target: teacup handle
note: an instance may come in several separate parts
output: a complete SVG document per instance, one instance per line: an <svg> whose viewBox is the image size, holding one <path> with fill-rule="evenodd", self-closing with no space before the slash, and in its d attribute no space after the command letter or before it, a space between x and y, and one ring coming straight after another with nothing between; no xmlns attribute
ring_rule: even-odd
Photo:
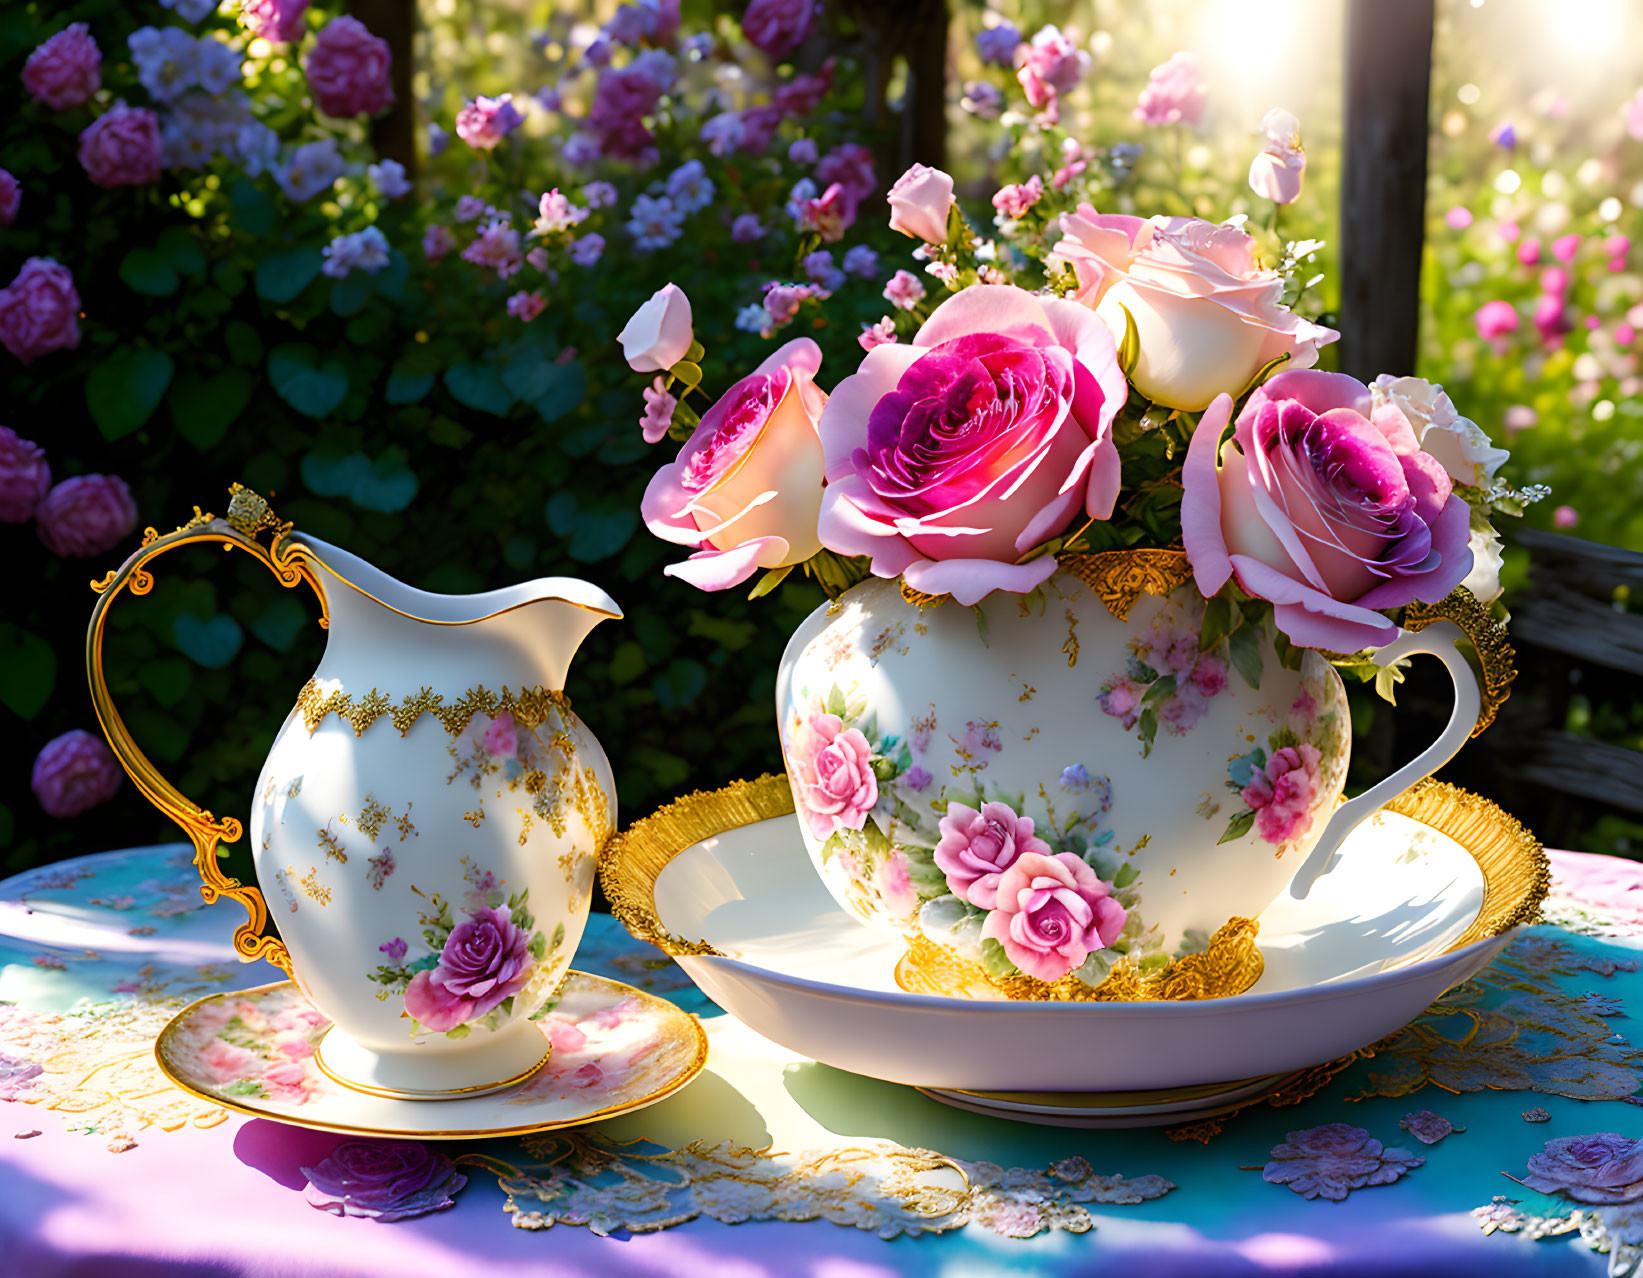
<svg viewBox="0 0 1643 1278"><path fill-rule="evenodd" d="M245 551L267 566L284 586L294 587L305 580L320 598L322 627L328 626L328 608L323 588L303 558L301 547L289 539L291 524L279 522L261 496L234 483L225 519L195 509L194 519L164 537L151 528L146 531L141 547L118 568L90 586L98 595L87 631L86 660L93 706L114 753L143 795L181 827L193 845L202 896L208 904L225 895L241 903L249 918L236 929L232 943L242 962L265 958L291 976L292 966L284 943L276 937L262 934L268 916L265 901L257 887L224 875L218 867L217 844L239 840L243 824L232 816L218 820L171 785L137 746L114 705L102 664L103 632L110 606L123 589L134 595L148 594L155 581L144 565L173 548L204 542L216 542ZM273 534L266 547L256 537L269 529Z"/></svg>
<svg viewBox="0 0 1643 1278"><path fill-rule="evenodd" d="M1466 636L1454 622L1439 619L1417 632L1405 630L1373 656L1376 665L1385 667L1402 658L1422 654L1434 655L1443 662L1454 684L1455 702L1450 721L1437 739L1408 764L1336 809L1323 833L1290 884L1290 895L1305 900L1316 880L1334 868L1341 845L1356 826L1388 802L1444 765L1462 746L1483 718L1484 700L1476 674L1456 644Z"/></svg>

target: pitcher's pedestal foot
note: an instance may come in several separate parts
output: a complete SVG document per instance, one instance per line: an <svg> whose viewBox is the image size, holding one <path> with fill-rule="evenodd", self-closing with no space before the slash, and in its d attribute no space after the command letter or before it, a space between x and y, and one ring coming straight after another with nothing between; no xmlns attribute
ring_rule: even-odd
<svg viewBox="0 0 1643 1278"><path fill-rule="evenodd" d="M321 1071L338 1084L368 1094L406 1100L436 1100L468 1098L513 1087L538 1071L548 1061L551 1045L536 1023L524 1020L497 1032L477 1031L491 1041L476 1045L471 1038L460 1045L442 1040L409 1043L403 1048L387 1051L367 1047L333 1026L315 1049L315 1061Z"/></svg>

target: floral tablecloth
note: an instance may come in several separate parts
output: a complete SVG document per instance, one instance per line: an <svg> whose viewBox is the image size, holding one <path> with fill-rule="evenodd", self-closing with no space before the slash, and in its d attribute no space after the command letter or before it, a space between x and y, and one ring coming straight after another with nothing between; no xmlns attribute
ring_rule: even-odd
<svg viewBox="0 0 1643 1278"><path fill-rule="evenodd" d="M88 856L0 883L0 1269L17 1274L446 1274L484 1268L492 1274L790 1274L859 1278L895 1272L1093 1271L1141 1274L1349 1273L1638 1273L1643 1253L1643 1050L1629 1042L1629 1009L1643 1009L1643 865L1558 852L1547 924L1528 930L1490 969L1345 1068L1318 1072L1308 1096L1173 1130L1094 1132L1028 1126L951 1110L911 1089L852 1076L792 1055L718 1012L671 962L603 916L594 918L575 965L657 992L702 1016L712 1045L706 1073L653 1109L574 1131L442 1146L460 1172L444 1209L391 1223L315 1211L306 1175L348 1139L239 1117L171 1088L152 1063L152 1039L169 1017L200 994L279 979L272 967L238 965L228 945L235 907L201 905L187 848L176 845Z"/></svg>

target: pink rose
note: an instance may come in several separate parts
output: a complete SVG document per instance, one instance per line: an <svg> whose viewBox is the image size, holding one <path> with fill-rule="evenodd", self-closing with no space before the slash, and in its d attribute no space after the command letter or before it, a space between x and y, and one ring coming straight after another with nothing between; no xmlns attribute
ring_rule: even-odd
<svg viewBox="0 0 1643 1278"><path fill-rule="evenodd" d="M1344 652L1385 645L1398 631L1378 610L1441 600L1470 573L1469 510L1441 462L1421 449L1408 418L1390 401L1376 409L1369 388L1348 376L1311 370L1279 374L1252 394L1239 417L1235 434L1223 447L1221 437L1231 413L1231 398L1221 395L1196 427L1183 471L1182 536L1202 594L1213 596L1234 574L1245 593L1275 603L1277 624L1294 644Z"/></svg>
<svg viewBox="0 0 1643 1278"><path fill-rule="evenodd" d="M504 711L490 722L483 735L484 748L490 754L498 757L511 758L517 756L518 736L516 721L510 712Z"/></svg>
<svg viewBox="0 0 1643 1278"><path fill-rule="evenodd" d="M824 713L813 716L796 728L786 750L788 769L798 807L813 836L823 841L842 829L861 830L878 798L877 779L870 765L871 749L864 735L856 728L844 729L840 716Z"/></svg>
<svg viewBox="0 0 1643 1278"><path fill-rule="evenodd" d="M73 477L58 484L49 491L37 507L35 517L40 540L55 554L65 557L95 557L111 549L135 529L138 511L126 483L118 477L94 474Z"/></svg>
<svg viewBox="0 0 1643 1278"><path fill-rule="evenodd" d="M314 1084L306 1065L301 1060L285 1059L268 1065L262 1072L260 1079L270 1099L287 1103L302 1104L308 1101L314 1089Z"/></svg>
<svg viewBox="0 0 1643 1278"><path fill-rule="evenodd" d="M1119 459L1109 428L1127 393L1111 335L1089 311L1073 302L1038 297L1012 286L979 285L963 290L937 308L910 344L884 344L866 353L857 373L838 385L820 420L827 478L820 514L821 544L846 555L871 555L874 575L904 578L911 588L973 604L995 589L1030 592L1056 569L1053 555L1017 563L1030 548L1064 530L1074 516L1108 519L1119 488Z"/></svg>
<svg viewBox="0 0 1643 1278"><path fill-rule="evenodd" d="M1070 852L1052 856L1024 851L1001 875L997 889L997 904L984 921L981 936L1001 942L1008 959L1025 974L1052 983L1081 966L1090 954L1108 947L1121 935L1128 912L1110 895L1110 887L1082 859Z"/></svg>
<svg viewBox="0 0 1643 1278"><path fill-rule="evenodd" d="M992 198L992 204L998 211L1012 218L1019 219L1041 199L1044 193L1043 181L1039 175L1033 174L1026 183L1006 185L998 190Z"/></svg>
<svg viewBox="0 0 1643 1278"><path fill-rule="evenodd" d="M890 228L908 236L938 245L946 242L948 214L953 202L954 179L944 171L915 163L890 188L888 199L891 211Z"/></svg>
<svg viewBox="0 0 1643 1278"><path fill-rule="evenodd" d="M946 815L939 822L940 839L934 851L935 862L942 871L953 894L962 901L989 910L996 908L1001 876L1025 853L1051 856L1051 846L1035 835L1033 819L1017 815L1009 805L999 802L984 803L979 812L961 803L950 801Z"/></svg>
<svg viewBox="0 0 1643 1278"><path fill-rule="evenodd" d="M21 438L9 428L0 427L0 522L21 523L31 519L50 486L50 469L43 450L37 444Z"/></svg>
<svg viewBox="0 0 1643 1278"><path fill-rule="evenodd" d="M78 145L79 161L92 182L105 188L144 185L158 180L161 172L162 148L157 115L149 109L129 107L121 100L81 132Z"/></svg>
<svg viewBox="0 0 1643 1278"><path fill-rule="evenodd" d="M21 185L9 171L0 168L0 230L12 225L19 211Z"/></svg>
<svg viewBox="0 0 1643 1278"><path fill-rule="evenodd" d="M238 1080L257 1077L261 1072L262 1058L250 1050L221 1037L214 1037L194 1055L194 1064L210 1080L219 1084L227 1084Z"/></svg>
<svg viewBox="0 0 1643 1278"><path fill-rule="evenodd" d="M816 0L751 0L742 18L742 31L748 41L773 59L780 60L800 44L809 33L817 7Z"/></svg>
<svg viewBox="0 0 1643 1278"><path fill-rule="evenodd" d="M817 426L827 398L814 382L822 358L814 341L804 337L783 345L709 408L673 462L660 469L647 487L640 507L649 530L659 538L696 549L694 555L663 570L704 590L726 589L748 579L756 570L802 563L820 550L817 525L822 496L823 454Z"/></svg>
<svg viewBox="0 0 1643 1278"><path fill-rule="evenodd" d="M1047 25L1037 32L1030 43L1021 45L1015 54L1018 65L1017 78L1031 107L1044 112L1047 123L1055 123L1059 117L1059 98L1077 86L1089 66L1089 55L1084 53L1055 26Z"/></svg>
<svg viewBox="0 0 1643 1278"><path fill-rule="evenodd" d="M337 119L382 112L395 100L391 80L391 52L387 42L372 34L365 25L353 17L341 16L331 19L320 32L304 63L308 86L320 111Z"/></svg>
<svg viewBox="0 0 1643 1278"><path fill-rule="evenodd" d="M63 111L82 106L100 90L101 53L85 22L75 22L46 40L29 55L24 67L22 82L31 96L56 111Z"/></svg>
<svg viewBox="0 0 1643 1278"><path fill-rule="evenodd" d="M1064 236L1053 250L1073 265L1079 284L1075 299L1096 309L1119 341L1126 334L1126 311L1136 327L1140 350L1129 380L1139 393L1161 405L1199 412L1219 393L1238 394L1261 367L1283 354L1291 356L1287 368L1307 368L1316 362L1318 347L1338 339L1339 334L1285 310L1280 302L1284 283L1278 273L1256 265L1253 239L1241 230L1188 217L1143 219L1121 215L1100 215L1086 203L1060 220Z"/></svg>
<svg viewBox="0 0 1643 1278"><path fill-rule="evenodd" d="M499 144L505 136L523 122L523 118L512 103L510 93L494 99L482 95L465 104L457 114L456 131L460 139L476 150L491 150Z"/></svg>
<svg viewBox="0 0 1643 1278"><path fill-rule="evenodd" d="M878 187L872 151L859 143L843 143L828 152L815 166L815 182L824 189L837 183L856 205L871 196Z"/></svg>
<svg viewBox="0 0 1643 1278"><path fill-rule="evenodd" d="M50 816L60 819L71 818L112 798L120 786L124 774L112 751L103 739L83 730L73 730L50 741L39 753L32 767L31 787L42 807Z"/></svg>
<svg viewBox="0 0 1643 1278"><path fill-rule="evenodd" d="M1619 1133L1607 1132L1590 1135L1559 1138L1547 1142L1542 1151L1528 1159L1529 1174L1522 1182L1530 1188L1548 1194L1562 1191L1579 1203L1616 1204L1643 1200L1643 1139L1625 1137Z"/></svg>
<svg viewBox="0 0 1643 1278"><path fill-rule="evenodd" d="M416 973L405 993L405 1009L426 1031L443 1032L487 1014L526 985L536 969L526 933L512 922L508 906L475 910L450 932L435 968Z"/></svg>
<svg viewBox="0 0 1643 1278"><path fill-rule="evenodd" d="M1303 743L1298 746L1279 749L1269 758L1264 772L1255 775L1241 793L1244 802L1257 813L1256 828L1261 837L1272 844L1286 843L1305 834L1312 825L1311 809L1320 790L1319 766L1322 754L1310 744Z"/></svg>
<svg viewBox="0 0 1643 1278"><path fill-rule="evenodd" d="M832 183L820 196L800 202L796 218L797 228L802 232L814 232L826 243L835 243L842 239L846 231L854 222L856 215L856 203L840 183Z"/></svg>
<svg viewBox="0 0 1643 1278"><path fill-rule="evenodd" d="M664 371L684 359L693 343L692 312L688 296L676 285L670 282L639 307L618 336L626 361L635 372L655 372Z"/></svg>
<svg viewBox="0 0 1643 1278"><path fill-rule="evenodd" d="M1153 125L1185 124L1195 126L1201 122L1207 102L1207 93L1198 59L1191 53L1178 52L1150 72L1148 84L1143 88L1133 115L1136 120Z"/></svg>
<svg viewBox="0 0 1643 1278"><path fill-rule="evenodd" d="M1261 131L1265 136L1265 143L1252 162L1248 178L1251 189L1258 195L1280 205L1292 203L1298 198L1306 165L1306 157L1300 141L1298 118L1289 112L1275 107L1262 120Z"/></svg>
<svg viewBox="0 0 1643 1278"><path fill-rule="evenodd" d="M882 861L874 874L874 885L885 908L892 917L906 919L916 911L919 905L919 897L911 879L905 854L898 850Z"/></svg>
<svg viewBox="0 0 1643 1278"><path fill-rule="evenodd" d="M301 41L306 29L304 18L310 0L240 0L240 17L243 24L254 36L276 43L294 43Z"/></svg>
<svg viewBox="0 0 1643 1278"><path fill-rule="evenodd" d="M1498 346L1505 338L1518 329L1520 320L1517 310L1511 303L1501 299L1493 299L1480 307L1473 318L1479 337Z"/></svg>

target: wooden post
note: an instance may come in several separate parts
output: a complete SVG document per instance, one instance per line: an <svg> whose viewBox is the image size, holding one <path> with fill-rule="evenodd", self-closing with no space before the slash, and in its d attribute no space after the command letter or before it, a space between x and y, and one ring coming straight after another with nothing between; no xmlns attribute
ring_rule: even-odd
<svg viewBox="0 0 1643 1278"><path fill-rule="evenodd" d="M841 6L859 25L867 86L866 120L870 127L882 123L885 117L884 95L899 57L907 63L908 90L898 139L886 139L879 158L888 161L888 172L880 175L888 183L915 161L935 167L946 167L946 85L950 15L948 0L843 0Z"/></svg>
<svg viewBox="0 0 1643 1278"><path fill-rule="evenodd" d="M379 156L397 161L404 166L408 176L414 178L417 170L416 126L417 108L413 87L414 71L414 39L417 22L416 0L349 0L348 10L375 35L387 42L392 58L391 74L395 100L390 110L371 122L371 142Z"/></svg>
<svg viewBox="0 0 1643 1278"><path fill-rule="evenodd" d="M1339 369L1366 381L1383 372L1404 375L1416 372L1422 250L1424 241L1434 0L1348 0L1345 58L1343 169L1340 222L1342 246Z"/></svg>

